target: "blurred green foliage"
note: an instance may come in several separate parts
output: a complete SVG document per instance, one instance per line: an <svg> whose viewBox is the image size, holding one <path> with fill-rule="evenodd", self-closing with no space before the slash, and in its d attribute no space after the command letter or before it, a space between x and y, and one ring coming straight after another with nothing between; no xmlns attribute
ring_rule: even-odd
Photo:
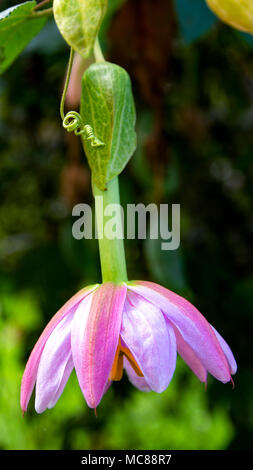
<svg viewBox="0 0 253 470"><path fill-rule="evenodd" d="M175 4L177 13L182 35L186 43L189 43L193 41L207 33L217 22L217 18L215 16L210 10L204 0L199 0L190 1L186 0L175 0Z"/></svg>
<svg viewBox="0 0 253 470"><path fill-rule="evenodd" d="M133 202L181 203L181 248L175 252L161 252L159 243L152 241L126 241L129 279L148 279L162 284L185 296L195 304L230 344L238 362L238 372L235 378L235 390L209 377L207 391L179 357L175 375L167 391L160 395L140 392L132 387L125 378L110 388L98 409L98 418L85 404L74 372L55 408L39 415L33 410L34 396L23 419L19 406L20 381L27 358L40 333L55 312L81 286L100 281L98 250L96 240L76 241L71 235L72 205L67 191L73 166L80 175L84 175L82 196L73 199L77 202L91 202L88 166L84 158L74 164L71 159L79 143L68 139L61 126L59 115L60 94L68 56L68 51L53 22L49 22L0 80L0 385L0 449L251 449L253 433L252 313L253 301L253 284L251 250L252 224L253 70L253 49L247 38L218 22L205 35L188 44L180 27L181 21L174 8L175 24L170 46L164 48L164 61L170 60L171 65L162 96L163 119L160 124L167 154L157 152L155 163L150 157L150 148L156 122L156 111L145 102L135 69L131 70L137 106L138 149L120 180L122 203ZM130 1L111 2L111 15L106 18L102 34L102 41L109 59L113 60L112 34L121 18L118 14L131 5ZM4 9L15 2L2 1ZM162 167L162 176L157 174L157 163ZM124 37L123 42L127 50L129 37ZM131 65L135 56L131 50ZM128 67L122 58L122 66Z"/></svg>

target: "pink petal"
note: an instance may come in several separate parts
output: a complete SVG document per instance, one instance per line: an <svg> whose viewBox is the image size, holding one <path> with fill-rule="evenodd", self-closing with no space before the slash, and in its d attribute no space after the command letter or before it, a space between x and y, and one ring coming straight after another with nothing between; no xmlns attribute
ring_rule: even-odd
<svg viewBox="0 0 253 470"><path fill-rule="evenodd" d="M165 320L161 311L149 302L145 300L140 296L128 292L123 314L120 334L124 342L134 357L142 372L149 387L153 390L159 393L166 389L173 375L176 364L176 341L174 332L172 327L167 329Z"/></svg>
<svg viewBox="0 0 253 470"><path fill-rule="evenodd" d="M226 358L213 330L207 321L199 311L189 302L178 295L161 286L150 282L142 281L138 281L134 283L128 284L128 288L138 293L162 310L163 312L172 323L178 329L184 340L191 348L198 357L202 363L203 367L219 380L225 383L231 380L230 372Z"/></svg>
<svg viewBox="0 0 253 470"><path fill-rule="evenodd" d="M88 303L84 302L80 305L75 314L72 326L71 344L73 359L80 386L89 407L94 408L98 405L103 395L108 384L108 379L113 363L119 340L119 335L123 310L126 294L126 286L122 285L121 286L110 283L103 283L92 295L92 300L87 299Z"/></svg>
<svg viewBox="0 0 253 470"><path fill-rule="evenodd" d="M81 290L72 297L52 318L44 330L34 347L27 362L25 370L23 376L21 386L21 397L20 402L22 411L25 412L26 410L35 384L38 367L42 351L48 338L53 330L62 318L63 319L66 315L73 313L77 307L80 301L92 292L98 285L87 287Z"/></svg>
<svg viewBox="0 0 253 470"><path fill-rule="evenodd" d="M230 348L226 342L218 332L212 325L210 325L212 328L217 338L226 357L230 368L230 372L231 374L235 374L237 370L237 364L234 357L232 352Z"/></svg>
<svg viewBox="0 0 253 470"><path fill-rule="evenodd" d="M127 358L124 357L124 369L125 369L129 380L134 386L142 391L147 392L151 391L151 389L148 385L144 377L142 377L138 376L132 367L127 359Z"/></svg>
<svg viewBox="0 0 253 470"><path fill-rule="evenodd" d="M179 332L175 326L174 328L177 345L177 350L179 354L186 363L192 370L202 383L207 381L207 372L206 370L199 359L191 348L184 340L182 336Z"/></svg>
<svg viewBox="0 0 253 470"><path fill-rule="evenodd" d="M57 393L62 384L62 380L65 374L66 367L71 358L71 346L70 342L71 324L73 319L74 313L64 317L53 330L46 343L42 352L38 368L36 383L36 387L35 408L38 413L43 413Z"/></svg>

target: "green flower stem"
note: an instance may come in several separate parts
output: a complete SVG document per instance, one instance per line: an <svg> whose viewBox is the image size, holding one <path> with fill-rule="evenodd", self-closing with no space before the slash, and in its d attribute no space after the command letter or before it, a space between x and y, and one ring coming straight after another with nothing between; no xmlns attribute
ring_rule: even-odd
<svg viewBox="0 0 253 470"><path fill-rule="evenodd" d="M105 60L102 50L100 46L99 40L97 36L94 47L94 54L96 62L104 62Z"/></svg>
<svg viewBox="0 0 253 470"><path fill-rule="evenodd" d="M124 240L117 237L111 239L107 238L105 231L105 227L110 217L104 215L108 204L117 204L120 209L120 202L118 176L108 183L107 188L105 191L100 190L93 182L93 194L95 198L95 206L97 229L97 234L99 242L99 248L103 282L113 282L118 283L127 281L127 274L124 245ZM121 217L117 218L117 228L121 228L122 235L124 232ZM115 213L111 216L114 217Z"/></svg>

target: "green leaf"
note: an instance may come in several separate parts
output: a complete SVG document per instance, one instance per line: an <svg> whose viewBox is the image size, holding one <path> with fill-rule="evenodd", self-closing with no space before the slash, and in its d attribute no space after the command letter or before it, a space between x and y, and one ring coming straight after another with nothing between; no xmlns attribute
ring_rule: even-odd
<svg viewBox="0 0 253 470"><path fill-rule="evenodd" d="M62 35L68 44L78 53L85 58L88 57L94 45L99 29L107 8L107 0L54 0L53 7L54 15L56 23Z"/></svg>
<svg viewBox="0 0 253 470"><path fill-rule="evenodd" d="M12 7L0 13L0 73L6 70L20 53L33 38L43 27L47 21L47 17L42 17L36 18L36 15L32 16L32 11L36 5L36 1L28 1L26 2Z"/></svg>
<svg viewBox="0 0 253 470"><path fill-rule="evenodd" d="M83 139L84 146L95 184L102 190L106 189L106 184L112 179L121 173L135 150L136 146L135 120L136 122L135 108L129 75L124 69L114 64L107 62L102 62L91 65L84 74L82 82L81 115L84 124L90 125L93 129L95 136L105 144L102 148L91 147L90 141Z"/></svg>

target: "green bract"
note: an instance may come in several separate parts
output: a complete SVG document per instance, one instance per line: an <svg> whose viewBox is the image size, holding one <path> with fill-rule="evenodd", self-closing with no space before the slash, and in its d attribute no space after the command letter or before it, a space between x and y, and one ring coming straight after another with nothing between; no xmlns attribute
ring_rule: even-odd
<svg viewBox="0 0 253 470"><path fill-rule="evenodd" d="M102 141L105 145L99 148L92 147L88 141L83 138L83 143L90 167L91 166L93 181L100 189L104 190L108 182L116 176L120 174L131 157L136 147L135 121L136 119L134 102L132 94L131 84L129 76L123 68L108 62L101 62L91 65L84 74L82 82L81 115L84 123L90 125L93 129L95 136Z"/></svg>
<svg viewBox="0 0 253 470"><path fill-rule="evenodd" d="M236 28L242 31L252 33L253 35L253 4L252 0L206 0L209 6L223 21Z"/></svg>
<svg viewBox="0 0 253 470"><path fill-rule="evenodd" d="M37 18L35 14L32 16L34 7L36 6L36 1L28 1L26 2L12 7L0 13L0 73L2 73L15 59L31 40L42 28L47 20L46 16L42 18Z"/></svg>
<svg viewBox="0 0 253 470"><path fill-rule="evenodd" d="M107 7L107 0L54 0L53 7L54 15L56 23L62 35L68 44L84 58L88 56L92 49Z"/></svg>

